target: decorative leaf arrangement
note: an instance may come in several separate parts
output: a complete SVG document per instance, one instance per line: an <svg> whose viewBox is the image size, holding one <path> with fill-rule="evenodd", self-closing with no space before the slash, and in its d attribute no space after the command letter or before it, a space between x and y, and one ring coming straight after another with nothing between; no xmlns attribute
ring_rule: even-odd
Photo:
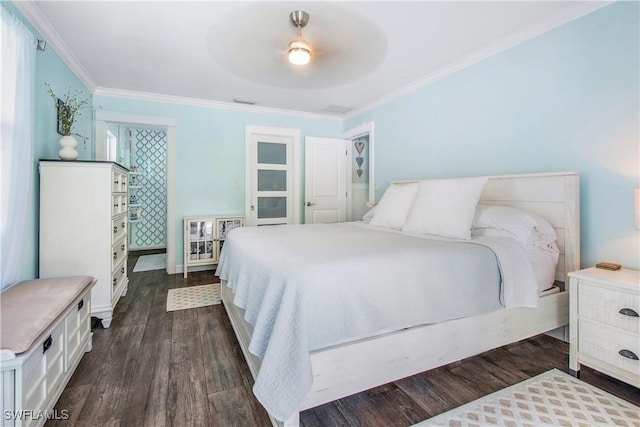
<svg viewBox="0 0 640 427"><path fill-rule="evenodd" d="M58 132L66 136L77 135L84 139L86 139L83 136L73 133L73 129L78 118L78 117L82 115L82 109L87 108L89 102L92 96L83 96L84 92L85 91L79 90L72 91L70 86L63 98L59 98L54 92L49 83L44 83L54 101L54 105L57 111L58 117Z"/></svg>

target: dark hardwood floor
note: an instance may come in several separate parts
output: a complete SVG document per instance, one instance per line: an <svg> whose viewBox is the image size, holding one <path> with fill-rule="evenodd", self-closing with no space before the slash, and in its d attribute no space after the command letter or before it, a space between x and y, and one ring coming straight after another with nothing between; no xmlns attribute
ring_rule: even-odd
<svg viewBox="0 0 640 427"><path fill-rule="evenodd" d="M59 425L70 426L270 426L270 420L251 392L253 382L223 307L219 305L166 313L167 289L218 282L212 271L191 273L187 280L180 275L168 275L162 270L137 273L131 272L140 252L129 255L129 290L117 305L111 327L94 329L92 351L85 355L59 400L55 409L69 411L69 420L47 422L47 427ZM364 392L301 413L301 424L306 427L323 426L408 426L553 368L568 372L568 344L543 335L493 350L471 358ZM640 390L583 366L581 379L628 401L640 404Z"/></svg>

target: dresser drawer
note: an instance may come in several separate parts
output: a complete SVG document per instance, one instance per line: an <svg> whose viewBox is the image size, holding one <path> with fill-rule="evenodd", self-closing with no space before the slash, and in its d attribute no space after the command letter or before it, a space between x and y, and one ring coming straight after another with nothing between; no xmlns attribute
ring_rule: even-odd
<svg viewBox="0 0 640 427"><path fill-rule="evenodd" d="M640 317L635 317L633 313L640 314L640 296L629 293L619 290L613 290L585 280L581 280L579 285L578 306L578 317L593 320L637 334L640 332Z"/></svg>
<svg viewBox="0 0 640 427"><path fill-rule="evenodd" d="M634 375L640 379L640 360L630 358L634 355L640 358L640 336L609 327L600 323L584 319L580 319L578 325L579 330L578 349L580 355L589 358L595 359L599 362L605 363ZM627 357L622 355L627 353Z"/></svg>
<svg viewBox="0 0 640 427"><path fill-rule="evenodd" d="M112 170L112 193L118 193L127 192L127 174L117 170Z"/></svg>
<svg viewBox="0 0 640 427"><path fill-rule="evenodd" d="M112 247L111 255L112 259L112 265L114 266L120 264L122 260L127 257L127 252L126 239L122 239L114 244Z"/></svg>
<svg viewBox="0 0 640 427"><path fill-rule="evenodd" d="M116 269L113 271L111 284L113 289L117 288L117 286L126 276L126 262L121 263L123 264L118 265Z"/></svg>
<svg viewBox="0 0 640 427"><path fill-rule="evenodd" d="M116 242L127 234L127 225L126 216L122 216L112 220L112 242Z"/></svg>

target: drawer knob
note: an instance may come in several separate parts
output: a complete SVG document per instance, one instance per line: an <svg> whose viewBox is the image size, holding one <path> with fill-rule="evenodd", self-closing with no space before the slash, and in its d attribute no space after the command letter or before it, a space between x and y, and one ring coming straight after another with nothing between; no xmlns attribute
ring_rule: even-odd
<svg viewBox="0 0 640 427"><path fill-rule="evenodd" d="M43 343L43 353L44 353L51 347L52 343L52 337L50 334L45 341Z"/></svg>
<svg viewBox="0 0 640 427"><path fill-rule="evenodd" d="M83 308L84 304L84 300L82 300L84 299L80 300L78 304L77 309L79 311Z"/></svg>
<svg viewBox="0 0 640 427"><path fill-rule="evenodd" d="M125 244L122 244L121 247L122 251L124 251L126 249Z"/></svg>
<svg viewBox="0 0 640 427"><path fill-rule="evenodd" d="M118 228L114 226L113 229L114 234L117 234Z"/></svg>
<svg viewBox="0 0 640 427"><path fill-rule="evenodd" d="M619 351L619 353L620 355L626 358L634 360L639 360L638 356L632 351L625 349L623 349Z"/></svg>
<svg viewBox="0 0 640 427"><path fill-rule="evenodd" d="M118 256L116 252L113 253L113 258L114 260L117 259Z"/></svg>
<svg viewBox="0 0 640 427"><path fill-rule="evenodd" d="M117 285L117 280L115 277L112 282L114 287Z"/></svg>
<svg viewBox="0 0 640 427"><path fill-rule="evenodd" d="M121 273L124 274L125 272L125 268L123 267L121 267Z"/></svg>
<svg viewBox="0 0 640 427"><path fill-rule="evenodd" d="M628 308L623 308L619 310L619 313L626 316L635 317L639 317L639 315L635 310Z"/></svg>

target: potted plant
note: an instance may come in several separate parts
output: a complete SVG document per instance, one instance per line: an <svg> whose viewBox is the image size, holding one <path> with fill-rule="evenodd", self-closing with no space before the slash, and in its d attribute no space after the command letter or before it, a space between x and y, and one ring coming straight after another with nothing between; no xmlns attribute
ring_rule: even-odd
<svg viewBox="0 0 640 427"><path fill-rule="evenodd" d="M62 148L58 153L59 157L64 160L74 160L78 158L77 145L77 141L74 136L78 136L84 139L84 137L73 132L78 117L82 115L82 109L87 108L92 95L84 96L84 91L80 90L72 91L70 86L63 98L59 98L54 92L50 84L45 83L49 93L53 99L57 114L57 130L59 134L63 135L59 142Z"/></svg>

